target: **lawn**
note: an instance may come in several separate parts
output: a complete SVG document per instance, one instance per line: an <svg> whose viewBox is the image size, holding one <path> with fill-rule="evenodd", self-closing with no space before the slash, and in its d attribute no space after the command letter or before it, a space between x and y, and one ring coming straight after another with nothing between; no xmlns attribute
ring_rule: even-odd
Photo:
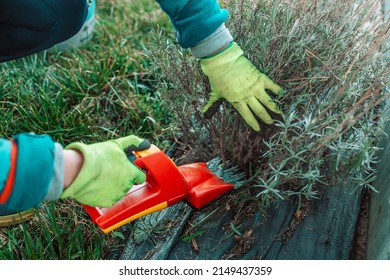
<svg viewBox="0 0 390 280"><path fill-rule="evenodd" d="M97 21L93 38L86 46L72 52L56 53L45 52L0 65L0 136L9 137L21 132L33 132L39 134L48 134L56 141L64 145L77 141L93 143L131 134L146 138L162 148L169 146L171 141L169 112L161 105L159 92L155 91L155 79L149 73L150 62L142 51L149 45L151 28L158 25L170 28L168 19L159 9L158 5L153 0L131 1L121 1L99 0L97 4ZM56 203L44 203L36 212L35 217L23 224L0 229L0 259L103 259L108 250L123 234L104 235L91 222L80 205L72 201L61 201Z"/></svg>

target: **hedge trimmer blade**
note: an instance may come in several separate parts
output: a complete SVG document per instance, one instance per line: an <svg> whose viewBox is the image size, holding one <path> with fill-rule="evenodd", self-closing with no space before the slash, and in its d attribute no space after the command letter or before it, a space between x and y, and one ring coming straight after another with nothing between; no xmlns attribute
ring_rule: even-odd
<svg viewBox="0 0 390 280"><path fill-rule="evenodd" d="M206 163L208 168L217 176L222 180L227 183L234 185L235 189L239 188L246 184L248 181L248 179L246 179L246 174L240 170L237 166L233 165L230 161L223 162L221 158L217 157L210 160Z"/></svg>

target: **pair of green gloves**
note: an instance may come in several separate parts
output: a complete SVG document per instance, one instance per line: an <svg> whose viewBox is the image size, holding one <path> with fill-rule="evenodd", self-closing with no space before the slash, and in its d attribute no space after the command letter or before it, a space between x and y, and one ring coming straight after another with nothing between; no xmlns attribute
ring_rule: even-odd
<svg viewBox="0 0 390 280"><path fill-rule="evenodd" d="M114 140L88 145L80 143L73 143L66 148L80 150L84 158L84 163L76 179L62 194L61 198L73 198L83 204L101 207L110 207L123 197L133 185L142 183L146 180L145 173L128 160L124 150L144 150L150 148L150 143L145 140L132 135ZM212 90L209 100L201 110L210 118L219 99L226 99L240 114L249 126L256 131L261 130L256 117L260 118L265 124L272 124L273 120L266 109L279 114L279 109L265 90L268 89L277 95L282 89L262 73L258 71L254 65L245 58L242 50L236 43L232 43L226 49L211 57L201 59L201 67L204 73L208 76Z"/></svg>

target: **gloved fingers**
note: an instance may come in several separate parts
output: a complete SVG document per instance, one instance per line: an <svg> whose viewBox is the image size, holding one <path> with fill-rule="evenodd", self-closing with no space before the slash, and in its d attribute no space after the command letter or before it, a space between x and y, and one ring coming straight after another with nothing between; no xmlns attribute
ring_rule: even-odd
<svg viewBox="0 0 390 280"><path fill-rule="evenodd" d="M129 152L137 151L141 151L149 149L151 146L151 145L150 141L149 141L145 139L143 139L143 140L138 146L134 145L130 145L126 151Z"/></svg>
<svg viewBox="0 0 390 280"><path fill-rule="evenodd" d="M258 122L252 112L249 108L247 104L243 102L233 102L235 103L231 103L235 109L236 109L245 121L252 129L256 131L260 131L260 128Z"/></svg>
<svg viewBox="0 0 390 280"><path fill-rule="evenodd" d="M218 97L212 92L210 95L210 97L206 104L202 107L202 111L205 117L207 118L211 118L218 110L222 102L220 97Z"/></svg>
<svg viewBox="0 0 390 280"><path fill-rule="evenodd" d="M270 90L275 94L279 94L281 92L282 88L271 80L267 75L263 74L261 74L260 79L261 83L263 84L265 89L269 89Z"/></svg>
<svg viewBox="0 0 390 280"><path fill-rule="evenodd" d="M134 135L131 135L124 137L116 139L111 141L117 144L118 144L122 151L123 150L128 149L132 151L139 151L149 149L151 145L149 141L145 139L140 138Z"/></svg>
<svg viewBox="0 0 390 280"><path fill-rule="evenodd" d="M131 175L131 176L134 180L135 184L140 184L144 183L146 179L146 175L139 167L134 164L129 162L129 171Z"/></svg>
<svg viewBox="0 0 390 280"><path fill-rule="evenodd" d="M273 112L279 114L281 114L281 110L268 94L267 94L263 88L258 88L255 93L255 97L266 107Z"/></svg>
<svg viewBox="0 0 390 280"><path fill-rule="evenodd" d="M269 124L273 124L273 120L267 111L261 103L254 97L251 97L247 99L247 103L250 108L254 114L260 118L264 123Z"/></svg>
<svg viewBox="0 0 390 280"><path fill-rule="evenodd" d="M222 100L220 99L211 104L206 110L204 110L206 106L202 109L203 114L206 119L209 119L213 117L219 109L222 103Z"/></svg>

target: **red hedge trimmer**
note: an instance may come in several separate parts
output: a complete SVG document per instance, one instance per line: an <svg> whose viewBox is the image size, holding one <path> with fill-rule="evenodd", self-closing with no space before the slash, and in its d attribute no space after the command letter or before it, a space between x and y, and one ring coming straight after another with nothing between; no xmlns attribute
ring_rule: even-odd
<svg viewBox="0 0 390 280"><path fill-rule="evenodd" d="M200 209L228 192L245 184L244 174L239 172L237 168L229 166L229 163L221 163L220 159L216 158L206 163L202 162L195 163L178 166L163 152L157 147L153 145L149 149L142 151L137 151L132 154L134 163L146 172L146 182L142 184L133 186L123 199L110 208L104 208L92 207L84 205L84 207L92 219L100 228L103 232L107 233L123 225L146 215L163 209L179 202L184 201L196 209Z"/></svg>

